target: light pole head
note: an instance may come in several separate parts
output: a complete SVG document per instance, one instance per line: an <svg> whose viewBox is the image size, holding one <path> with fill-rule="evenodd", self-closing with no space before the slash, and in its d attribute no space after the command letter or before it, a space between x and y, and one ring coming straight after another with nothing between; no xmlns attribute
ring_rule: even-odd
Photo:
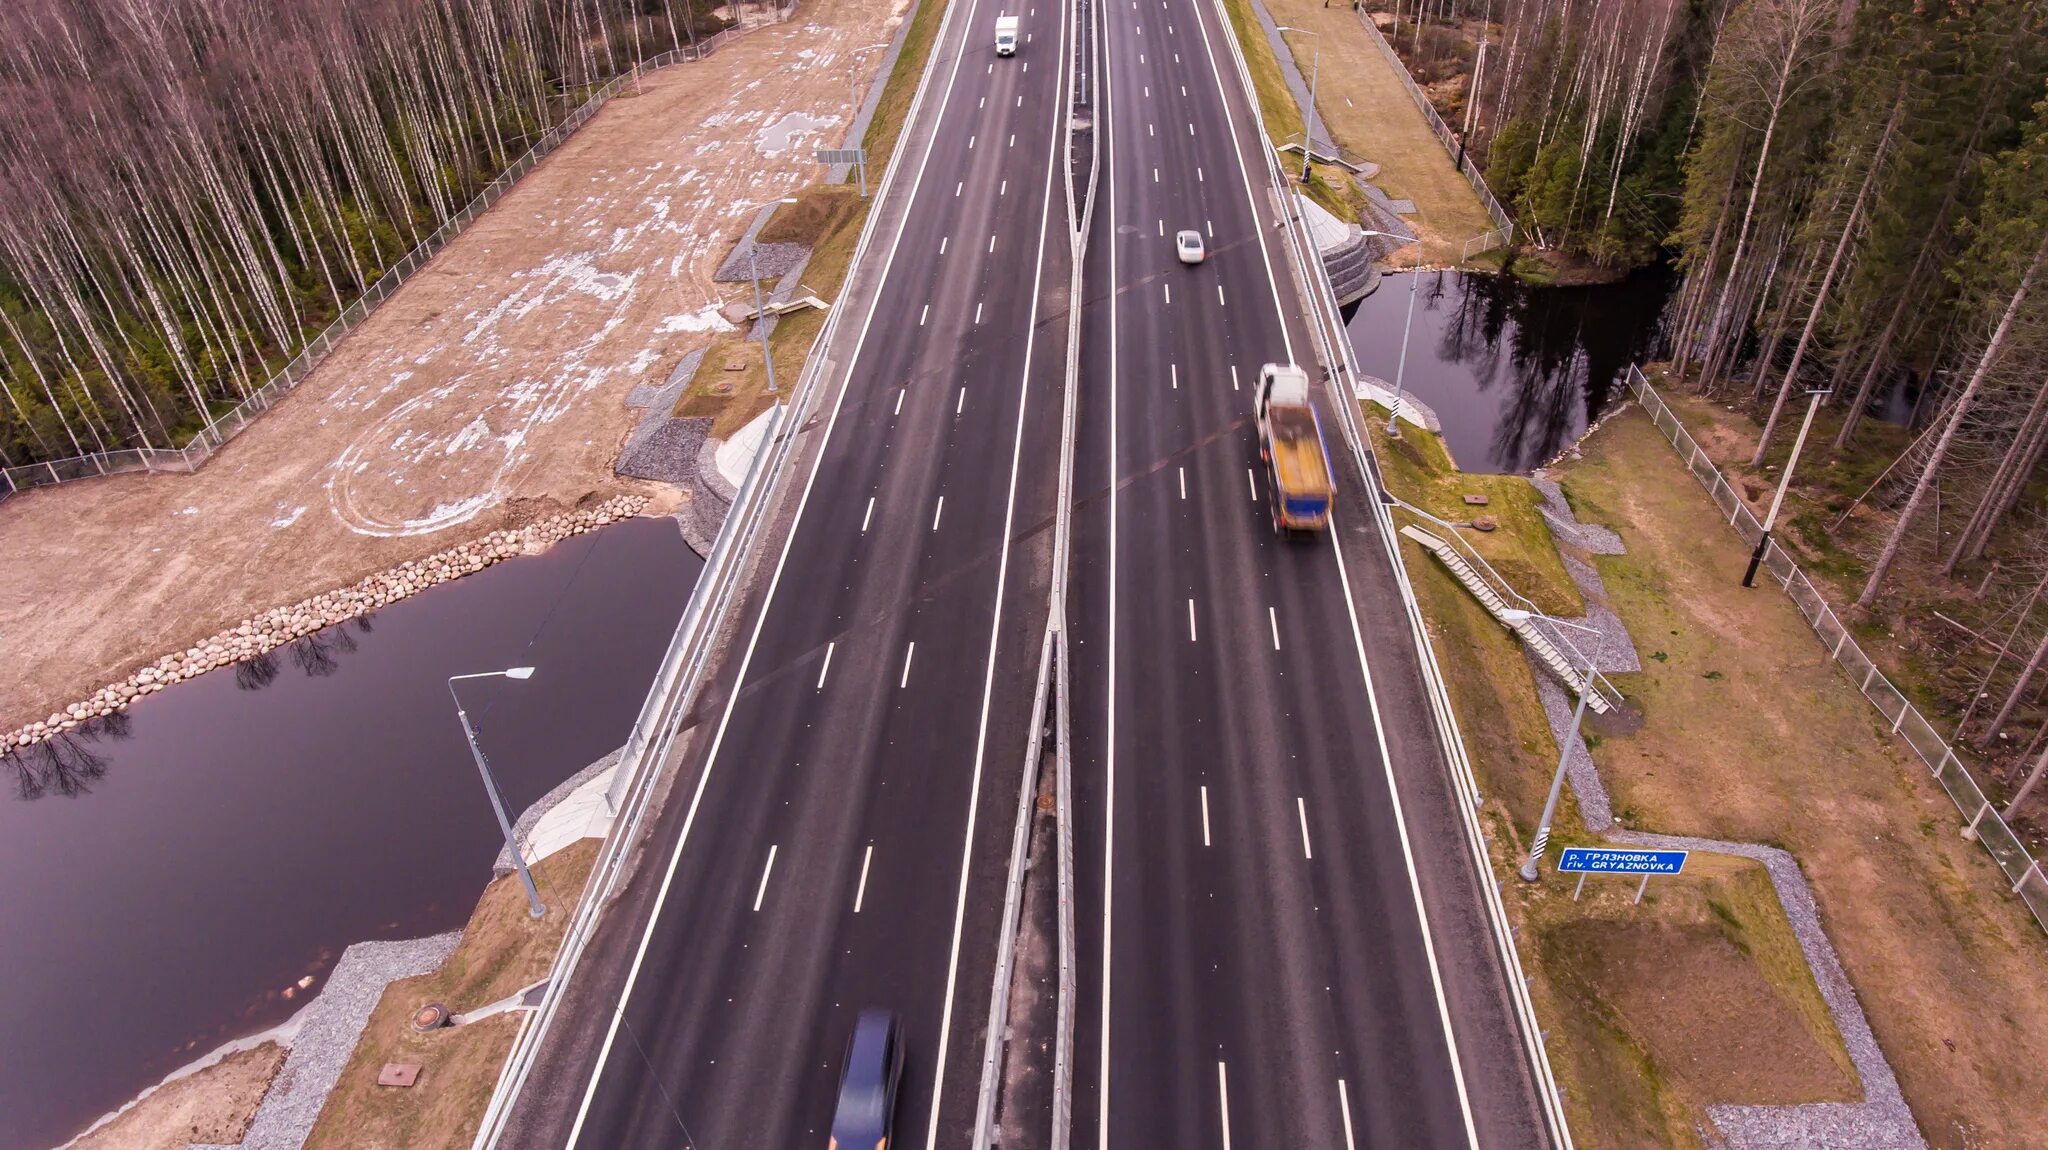
<svg viewBox="0 0 2048 1150"><path fill-rule="evenodd" d="M536 669L530 666L509 668L503 672L504 676L513 679L522 680L530 678Z"/></svg>

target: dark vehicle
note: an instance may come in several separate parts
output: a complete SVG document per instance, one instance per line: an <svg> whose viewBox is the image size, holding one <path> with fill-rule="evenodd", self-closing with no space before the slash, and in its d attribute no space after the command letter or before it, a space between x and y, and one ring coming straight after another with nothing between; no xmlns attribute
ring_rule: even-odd
<svg viewBox="0 0 2048 1150"><path fill-rule="evenodd" d="M831 1129L830 1150L887 1150L891 1131L893 1113L902 1066L901 1030L893 1013L871 1009L860 1012L847 1049L835 1113Z"/></svg>

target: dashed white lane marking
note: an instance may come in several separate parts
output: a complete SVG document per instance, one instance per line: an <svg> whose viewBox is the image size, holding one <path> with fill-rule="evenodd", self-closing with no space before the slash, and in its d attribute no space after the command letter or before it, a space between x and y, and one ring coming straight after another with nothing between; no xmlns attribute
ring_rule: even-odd
<svg viewBox="0 0 2048 1150"><path fill-rule="evenodd" d="M1280 638L1277 628L1277 616L1275 607L1269 606L1269 623L1271 628L1273 645L1276 652L1282 648Z"/></svg>
<svg viewBox="0 0 2048 1150"><path fill-rule="evenodd" d="M1185 478L1185 469L1182 465L1178 470L1180 499L1185 500L1187 497L1187 492Z"/></svg>
<svg viewBox="0 0 2048 1150"><path fill-rule="evenodd" d="M1153 174L1155 183L1159 183L1159 169L1155 166L1153 169Z"/></svg>
<svg viewBox="0 0 2048 1150"><path fill-rule="evenodd" d="M1306 817L1305 804L1305 798L1298 795L1297 800L1298 815L1300 822L1304 854L1305 858L1312 860L1313 856L1310 842L1309 829Z"/></svg>
<svg viewBox="0 0 2048 1150"><path fill-rule="evenodd" d="M1174 61L1176 65L1179 65L1181 62L1179 54L1176 52L1172 55L1174 55Z"/></svg>
<svg viewBox="0 0 2048 1150"><path fill-rule="evenodd" d="M1176 391L1178 387L1177 364L1170 364L1170 371L1171 385Z"/></svg>
<svg viewBox="0 0 2048 1150"><path fill-rule="evenodd" d="M1192 138L1195 134L1194 127L1192 123L1187 124L1189 134Z"/></svg>
<svg viewBox="0 0 2048 1150"><path fill-rule="evenodd" d="M758 912L761 908L777 852L777 845L771 844L752 908L754 912Z"/></svg>
<svg viewBox="0 0 2048 1150"><path fill-rule="evenodd" d="M946 248L949 241L949 236L942 236L941 242L938 250L941 255L945 254Z"/></svg>
<svg viewBox="0 0 2048 1150"><path fill-rule="evenodd" d="M1017 100L1017 106L1022 108L1023 104L1023 97L1020 95Z"/></svg>
<svg viewBox="0 0 2048 1150"><path fill-rule="evenodd" d="M1219 283L1216 287L1219 300L1219 306L1225 306L1225 298L1223 286Z"/></svg>
<svg viewBox="0 0 2048 1150"><path fill-rule="evenodd" d="M964 180L956 185L956 198L960 198L963 190L964 190Z"/></svg>
<svg viewBox="0 0 2048 1150"><path fill-rule="evenodd" d="M1226 1065L1220 1059L1217 1064L1219 1087L1219 1099L1222 1128L1222 1142L1223 1150L1230 1150L1231 1146Z"/></svg>
<svg viewBox="0 0 2048 1150"><path fill-rule="evenodd" d="M1145 54L1141 52L1140 57L1140 62L1142 66L1145 62Z"/></svg>
<svg viewBox="0 0 2048 1150"><path fill-rule="evenodd" d="M1203 169L1198 165L1197 170L1198 182L1205 182L1205 177L1203 173Z"/></svg>
<svg viewBox="0 0 2048 1150"><path fill-rule="evenodd" d="M1164 291L1165 301L1168 305L1171 302L1170 283L1163 283L1162 287Z"/></svg>
<svg viewBox="0 0 2048 1150"><path fill-rule="evenodd" d="M974 323L977 325L980 323L982 318L983 304L978 301L976 310Z"/></svg>
<svg viewBox="0 0 2048 1150"><path fill-rule="evenodd" d="M1187 93L1185 85L1181 85L1181 93L1185 99Z"/></svg>
<svg viewBox="0 0 2048 1150"><path fill-rule="evenodd" d="M999 188L999 196L1006 195L1007 185L1007 179L1001 181Z"/></svg>
<svg viewBox="0 0 2048 1150"><path fill-rule="evenodd" d="M1211 830L1208 799L1206 784L1199 787L1202 826L1203 834L1203 842L1205 847L1211 846Z"/></svg>
<svg viewBox="0 0 2048 1150"><path fill-rule="evenodd" d="M863 905L865 888L867 884L873 849L873 845L869 844L864 850L863 861L853 909L854 914L860 913ZM1348 1110L1346 1121L1347 1133L1349 1128Z"/></svg>
<svg viewBox="0 0 2048 1150"><path fill-rule="evenodd" d="M1252 468L1247 467L1247 477L1251 500L1255 502L1258 500L1258 490L1254 473Z"/></svg>
<svg viewBox="0 0 2048 1150"><path fill-rule="evenodd" d="M1028 61L1023 64L1021 71L1024 73L1028 73L1029 65Z"/></svg>
<svg viewBox="0 0 2048 1150"><path fill-rule="evenodd" d="M925 326L927 322L929 311L929 303L922 307L920 318L920 326Z"/></svg>
<svg viewBox="0 0 2048 1150"><path fill-rule="evenodd" d="M906 687L908 678L914 657L915 641L908 643L905 660L899 681L899 689Z"/></svg>
<svg viewBox="0 0 2048 1150"><path fill-rule="evenodd" d="M1158 226L1158 235L1163 237L1163 218L1157 222Z"/></svg>
<svg viewBox="0 0 2048 1150"><path fill-rule="evenodd" d="M992 234L988 246L988 252L992 254L995 248L996 236Z"/></svg>
<svg viewBox="0 0 2048 1150"><path fill-rule="evenodd" d="M1344 1079L1338 1079L1340 1106L1345 1136L1345 1144L1346 1150L1355 1150L1352 1121L1348 1101L1348 1087Z"/></svg>
<svg viewBox="0 0 2048 1150"><path fill-rule="evenodd" d="M1148 123L1148 138L1156 138L1155 124Z"/></svg>
<svg viewBox="0 0 2048 1150"><path fill-rule="evenodd" d="M968 150L973 150L973 149L978 138L976 135L970 135L970 139L968 145Z"/></svg>
<svg viewBox="0 0 2048 1150"><path fill-rule="evenodd" d="M861 528L861 533L865 534L871 522L873 512L876 500L871 496L867 504Z"/></svg>
<svg viewBox="0 0 2048 1150"><path fill-rule="evenodd" d="M1168 33L1170 35L1174 34L1173 27L1170 23L1167 27Z"/></svg>
<svg viewBox="0 0 2048 1150"><path fill-rule="evenodd" d="M959 415L964 409L964 400L966 389L964 385L960 389L956 403L956 415Z"/></svg>
<svg viewBox="0 0 2048 1150"><path fill-rule="evenodd" d="M814 689L821 690L825 682L834 651L836 647L836 642L831 642L824 657L816 685ZM872 510L872 499L869 506ZM862 530L865 531L865 522Z"/></svg>
<svg viewBox="0 0 2048 1150"><path fill-rule="evenodd" d="M1149 88L1149 84L1143 87L1143 97L1149 99L1150 95Z"/></svg>
<svg viewBox="0 0 2048 1150"><path fill-rule="evenodd" d="M991 63L988 68L988 74L992 74L993 70L993 63Z"/></svg>
<svg viewBox="0 0 2048 1150"><path fill-rule="evenodd" d="M1188 611L1188 619L1191 642L1198 642L1195 611L1195 601L1190 597L1187 601Z"/></svg>
<svg viewBox="0 0 2048 1150"><path fill-rule="evenodd" d="M1016 141L1016 137L1013 132L1008 139L1008 147L1014 148Z"/></svg>
<svg viewBox="0 0 2048 1150"><path fill-rule="evenodd" d="M1233 363L1230 368L1233 386L1233 391L1240 390L1239 378L1237 366Z"/></svg>
<svg viewBox="0 0 2048 1150"><path fill-rule="evenodd" d="M986 96L980 98L978 104L978 108L985 108L986 104Z"/></svg>
<svg viewBox="0 0 2048 1150"><path fill-rule="evenodd" d="M938 499L932 524L931 530L935 532L939 526L943 511L944 497L942 494Z"/></svg>
<svg viewBox="0 0 2048 1150"><path fill-rule="evenodd" d="M904 397L907 393L907 387L899 389L899 392L892 415L899 415Z"/></svg>
<svg viewBox="0 0 2048 1150"><path fill-rule="evenodd" d="M1209 238L1214 238L1213 221L1205 219L1205 228Z"/></svg>

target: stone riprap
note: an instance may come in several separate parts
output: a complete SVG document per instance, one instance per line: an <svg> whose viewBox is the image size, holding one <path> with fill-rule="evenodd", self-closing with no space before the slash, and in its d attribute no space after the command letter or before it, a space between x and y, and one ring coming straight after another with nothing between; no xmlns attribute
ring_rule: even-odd
<svg viewBox="0 0 2048 1150"><path fill-rule="evenodd" d="M472 541L361 579L355 586L320 594L291 605L273 609L201 641L183 651L169 654L47 717L0 735L0 755L69 732L91 721L123 711L131 702L212 670L242 662L330 626L376 610L421 591L516 556L538 552L560 540L638 515L648 501L643 495L621 495L590 507L551 515L520 528L495 531Z"/></svg>

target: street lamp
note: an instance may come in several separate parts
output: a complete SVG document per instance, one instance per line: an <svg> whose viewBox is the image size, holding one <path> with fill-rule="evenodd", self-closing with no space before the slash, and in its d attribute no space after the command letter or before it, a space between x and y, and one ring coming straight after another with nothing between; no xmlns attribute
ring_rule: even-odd
<svg viewBox="0 0 2048 1150"><path fill-rule="evenodd" d="M767 377L767 391L773 395L777 390L768 335L765 307L759 286L759 277L756 256L757 241L755 237L749 236L747 242L750 272L756 309L756 324L760 337ZM739 209L765 207L772 203L793 204L798 201L792 197L785 197L774 201L741 201L733 206Z"/></svg>
<svg viewBox="0 0 2048 1150"><path fill-rule="evenodd" d="M1304 185L1310 182L1310 164L1312 155L1313 129L1318 119L1316 107L1316 95L1319 78L1320 33L1302 28L1289 26L1276 26L1277 32L1291 32L1316 37L1317 41L1312 58L1311 92L1304 125L1304 158L1300 180Z"/></svg>
<svg viewBox="0 0 2048 1150"><path fill-rule="evenodd" d="M1795 467L1821 401L1831 393L1831 389L1808 389L1810 403L1763 524L1759 541L1750 559L1743 581L1744 587L1753 587L1753 580L1770 544L1771 532L1788 488Z"/></svg>
<svg viewBox="0 0 2048 1150"><path fill-rule="evenodd" d="M1398 416L1405 370L1405 361L1408 347L1417 286L1421 272L1410 271L1410 290L1404 325L1400 356L1397 365L1394 397L1386 429L1387 438L1398 440L1401 436L1398 426Z"/></svg>
<svg viewBox="0 0 2048 1150"><path fill-rule="evenodd" d="M849 82L850 100L849 123L859 115L858 71L857 65L859 57L866 53L887 47L889 42L880 42L852 50L849 54Z"/></svg>
<svg viewBox="0 0 2048 1150"><path fill-rule="evenodd" d="M1570 727L1560 742L1560 756L1548 793L1536 836L1529 855L1518 873L1523 880L1533 882L1539 878L1538 866L1546 850L1565 777L1570 748L1577 739L1589 696L1595 688L1594 681L1597 673L1589 656L1584 678L1578 685L1578 699ZM1595 629L1526 610L1507 608L1500 613L1501 619L1513 628L1539 617L1552 624L1597 633Z"/></svg>
<svg viewBox="0 0 2048 1150"><path fill-rule="evenodd" d="M496 671L453 676L448 679L449 690L458 710L458 716L498 821L511 859L522 880L529 902L529 913L532 918L542 917L545 911L530 871L519 846L500 793L454 685L459 680L493 677L504 677L522 681L532 676L535 668L528 666Z"/></svg>

